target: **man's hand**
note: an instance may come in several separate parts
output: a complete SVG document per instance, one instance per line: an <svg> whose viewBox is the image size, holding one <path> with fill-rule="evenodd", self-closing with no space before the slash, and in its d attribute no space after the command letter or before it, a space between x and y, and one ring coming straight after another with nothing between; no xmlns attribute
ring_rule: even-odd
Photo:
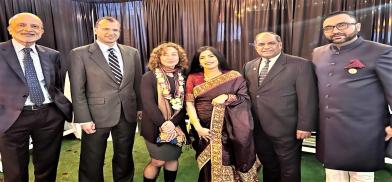
<svg viewBox="0 0 392 182"><path fill-rule="evenodd" d="M385 129L386 134L385 141L388 141L391 137L392 139L392 130L391 126L387 126Z"/></svg>
<svg viewBox="0 0 392 182"><path fill-rule="evenodd" d="M85 133L90 134L92 134L96 132L95 127L95 126L94 122L90 121L91 122L83 123L82 122L81 127Z"/></svg>
<svg viewBox="0 0 392 182"><path fill-rule="evenodd" d="M311 132L309 131L307 131L297 130L296 135L297 139L299 140L307 138L311 136Z"/></svg>
<svg viewBox="0 0 392 182"><path fill-rule="evenodd" d="M137 111L137 120L141 121L142 119L142 111Z"/></svg>

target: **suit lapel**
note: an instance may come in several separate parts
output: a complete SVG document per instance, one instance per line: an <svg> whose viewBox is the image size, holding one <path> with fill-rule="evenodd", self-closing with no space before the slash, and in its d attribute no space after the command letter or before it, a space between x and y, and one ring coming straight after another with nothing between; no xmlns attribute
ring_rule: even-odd
<svg viewBox="0 0 392 182"><path fill-rule="evenodd" d="M130 76L131 68L134 66L132 62L131 61L131 56L129 52L125 49L123 45L117 44L120 50L123 63L123 78L120 87L122 87L127 84L130 80Z"/></svg>
<svg viewBox="0 0 392 182"><path fill-rule="evenodd" d="M54 70L53 63L55 62L51 61L49 54L47 54L45 49L41 48L38 44L36 47L36 49L37 51L39 56L41 67L44 77L45 82L48 88L49 88L52 84L51 85L52 77L54 77Z"/></svg>
<svg viewBox="0 0 392 182"><path fill-rule="evenodd" d="M91 53L90 57L105 73L113 80L113 84L115 84L117 85L115 81L117 81L116 80L113 74L109 65L105 59L105 58L97 43L93 43L95 44L90 45L89 52Z"/></svg>
<svg viewBox="0 0 392 182"><path fill-rule="evenodd" d="M257 89L258 85L259 73L259 67L261 60L261 58L258 58L254 60L251 64L249 68L250 68L249 73L249 79L251 80L255 80L255 84L251 84L254 85L253 89L251 90Z"/></svg>
<svg viewBox="0 0 392 182"><path fill-rule="evenodd" d="M259 88L262 88L275 77L282 71L285 69L285 65L287 61L285 56L284 53L281 53L281 54L272 67L268 73L266 78L263 81Z"/></svg>
<svg viewBox="0 0 392 182"><path fill-rule="evenodd" d="M1 50L1 54L3 55L4 59L10 66L22 81L26 84L26 82L24 74L18 59L14 48L12 45L12 43L10 39Z"/></svg>

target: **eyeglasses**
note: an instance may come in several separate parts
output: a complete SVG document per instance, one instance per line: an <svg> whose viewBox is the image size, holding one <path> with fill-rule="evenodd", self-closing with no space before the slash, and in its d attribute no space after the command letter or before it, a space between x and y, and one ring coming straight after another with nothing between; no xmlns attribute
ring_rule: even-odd
<svg viewBox="0 0 392 182"><path fill-rule="evenodd" d="M344 30L348 28L350 24L351 25L354 25L358 23L353 23L341 22L343 23L339 23L334 26L330 25L324 27L323 30L325 32L331 32L333 31L335 27L339 30Z"/></svg>

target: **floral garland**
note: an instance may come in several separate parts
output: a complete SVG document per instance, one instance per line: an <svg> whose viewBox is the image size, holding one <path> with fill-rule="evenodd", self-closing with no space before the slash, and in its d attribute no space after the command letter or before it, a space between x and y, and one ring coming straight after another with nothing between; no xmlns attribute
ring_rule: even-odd
<svg viewBox="0 0 392 182"><path fill-rule="evenodd" d="M157 81L161 88L163 97L170 101L171 106L174 110L178 110L182 109L183 105L184 89L184 78L181 73L181 71L178 71L174 74L177 74L179 80L175 80L176 84L176 89L174 95L174 99L173 97L170 93L170 84L165 73L159 68L155 68L155 73L157 80Z"/></svg>

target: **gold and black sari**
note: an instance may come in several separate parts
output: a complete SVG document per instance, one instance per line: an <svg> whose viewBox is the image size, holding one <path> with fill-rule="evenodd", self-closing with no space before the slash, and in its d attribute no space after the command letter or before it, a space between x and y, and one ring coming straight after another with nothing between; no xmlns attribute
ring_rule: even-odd
<svg viewBox="0 0 392 182"><path fill-rule="evenodd" d="M199 177L199 181L211 181L215 182L224 181L245 181L249 182L258 181L256 167L256 157L253 138L253 122L250 110L250 99L247 93L246 83L241 74L235 71L228 71L217 77L205 83L203 73L197 73L189 75L186 88L186 101L193 102L202 127L209 128L214 138L210 141L202 140L198 137L196 130L191 130L195 139L191 144L196 151L197 162L200 170ZM212 106L211 101L221 94L228 94L229 97L225 104Z"/></svg>

